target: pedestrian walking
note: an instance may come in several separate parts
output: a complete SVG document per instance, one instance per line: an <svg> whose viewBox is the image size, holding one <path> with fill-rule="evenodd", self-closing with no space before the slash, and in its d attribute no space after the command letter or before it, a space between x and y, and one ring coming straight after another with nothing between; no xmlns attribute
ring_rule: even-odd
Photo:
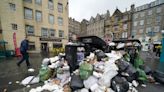
<svg viewBox="0 0 164 92"><path fill-rule="evenodd" d="M21 60L17 63L17 66L20 66L23 61L26 61L27 68L29 69L30 67L29 56L28 51L29 43L28 45L29 42L27 36L21 43L20 47L20 51L22 55L22 56Z"/></svg>
<svg viewBox="0 0 164 92"><path fill-rule="evenodd" d="M153 52L154 47L153 43L150 43L148 46L148 52L150 57L153 58L154 57L154 53Z"/></svg>

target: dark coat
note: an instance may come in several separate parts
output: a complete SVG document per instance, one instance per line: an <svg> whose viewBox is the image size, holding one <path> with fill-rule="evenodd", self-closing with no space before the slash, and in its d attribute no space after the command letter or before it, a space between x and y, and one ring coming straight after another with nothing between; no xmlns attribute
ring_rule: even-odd
<svg viewBox="0 0 164 92"><path fill-rule="evenodd" d="M28 41L29 40L24 40L21 42L20 51L26 53L28 49L29 46Z"/></svg>

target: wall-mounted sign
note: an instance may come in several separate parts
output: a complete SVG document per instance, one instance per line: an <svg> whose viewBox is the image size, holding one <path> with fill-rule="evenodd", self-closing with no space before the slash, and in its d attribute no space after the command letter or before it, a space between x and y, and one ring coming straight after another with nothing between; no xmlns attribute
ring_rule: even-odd
<svg viewBox="0 0 164 92"><path fill-rule="evenodd" d="M40 41L50 41L57 42L61 42L62 40L63 39L55 38L40 38Z"/></svg>

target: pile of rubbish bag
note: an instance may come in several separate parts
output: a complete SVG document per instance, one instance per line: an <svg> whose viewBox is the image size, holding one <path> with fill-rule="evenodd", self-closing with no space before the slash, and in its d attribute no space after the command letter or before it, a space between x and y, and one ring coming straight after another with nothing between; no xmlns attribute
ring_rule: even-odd
<svg viewBox="0 0 164 92"><path fill-rule="evenodd" d="M109 53L104 53L103 51L99 50L95 50L94 52L90 52L90 55L88 56L83 57L78 65L77 69L71 73L70 72L70 67L66 59L65 58L65 54L60 54L57 56L43 59L41 67L38 76L34 77L35 76L30 76L30 78L28 78L28 82L24 82L21 84L26 85L34 83L43 82L44 84L43 86L35 87L37 88L33 88L28 92L44 92L42 91L51 92L138 92L136 88L140 85L144 85L148 82L154 83L155 81L153 77L152 76L152 72L150 68L145 65L143 60L140 56L138 51L137 50L131 51L112 51Z"/></svg>

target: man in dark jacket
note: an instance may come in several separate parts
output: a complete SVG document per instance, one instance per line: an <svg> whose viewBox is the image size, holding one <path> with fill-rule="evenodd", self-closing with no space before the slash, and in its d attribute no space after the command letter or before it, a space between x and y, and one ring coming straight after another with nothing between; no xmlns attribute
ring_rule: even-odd
<svg viewBox="0 0 164 92"><path fill-rule="evenodd" d="M17 66L21 66L20 65L24 60L26 60L27 68L30 68L29 57L27 50L28 50L28 45L29 47L28 42L28 38L26 37L21 43L20 47L20 51L22 55L22 59L17 63Z"/></svg>

